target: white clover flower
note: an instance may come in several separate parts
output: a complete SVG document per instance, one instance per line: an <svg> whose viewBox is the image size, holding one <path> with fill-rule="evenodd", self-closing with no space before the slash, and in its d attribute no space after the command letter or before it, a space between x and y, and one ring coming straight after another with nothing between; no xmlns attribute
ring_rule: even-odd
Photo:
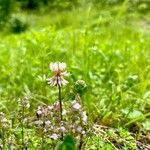
<svg viewBox="0 0 150 150"><path fill-rule="evenodd" d="M75 110L79 110L81 107L81 106L78 102L74 101L72 102L72 106Z"/></svg>
<svg viewBox="0 0 150 150"><path fill-rule="evenodd" d="M69 76L69 72L68 74L66 70L65 72L66 66L66 64L62 62L54 62L56 63L51 63L50 65L50 69L54 74L54 76L48 79L46 80L48 80L48 84L52 86L62 86L67 84L69 82L63 78L66 76Z"/></svg>
<svg viewBox="0 0 150 150"><path fill-rule="evenodd" d="M57 134L53 133L55 134L53 134L49 137L54 140L57 140L59 138Z"/></svg>
<svg viewBox="0 0 150 150"><path fill-rule="evenodd" d="M53 78L48 79L48 84L52 86L63 86L67 84L68 82L69 81L65 80L63 76L59 76L57 75L55 76L51 77Z"/></svg>
<svg viewBox="0 0 150 150"><path fill-rule="evenodd" d="M66 64L62 62L63 63L59 62L54 62L56 63L50 63L50 69L54 74L58 74L65 71L66 67Z"/></svg>

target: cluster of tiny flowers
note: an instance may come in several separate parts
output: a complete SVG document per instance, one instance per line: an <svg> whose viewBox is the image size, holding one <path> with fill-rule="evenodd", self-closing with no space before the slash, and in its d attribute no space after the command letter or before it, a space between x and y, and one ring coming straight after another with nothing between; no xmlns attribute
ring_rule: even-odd
<svg viewBox="0 0 150 150"><path fill-rule="evenodd" d="M43 128L43 131L46 137L51 139L53 140L57 140L61 138L60 132L61 133L66 134L66 135L71 133L76 137L80 137L80 134L84 135L85 133L86 135L87 123L87 115L82 106L80 101L79 100L79 95L77 95L75 100L70 103L70 105L66 102L62 103L63 105L63 121L60 122L59 115L59 102L56 101L53 105L51 105L45 106L47 105L42 106L38 106L37 110L36 111L37 120L33 123L39 128Z"/></svg>
<svg viewBox="0 0 150 150"><path fill-rule="evenodd" d="M62 62L54 62L56 63L51 63L50 65L50 69L54 75L50 78L48 80L48 84L52 86L63 86L67 84L69 82L63 78L66 76L69 76L69 73L67 73L66 68L66 64Z"/></svg>
<svg viewBox="0 0 150 150"><path fill-rule="evenodd" d="M10 123L5 116L3 112L0 112L0 125L1 127L6 129L7 128L9 127Z"/></svg>
<svg viewBox="0 0 150 150"><path fill-rule="evenodd" d="M74 122L73 129L74 127L75 131L81 134L85 134L86 132L86 127L88 119L86 112L87 111L84 111L81 105L78 101L74 100L72 103L72 107L73 111L77 111L74 113L76 114L76 118L77 118Z"/></svg>
<svg viewBox="0 0 150 150"><path fill-rule="evenodd" d="M23 108L29 108L30 106L29 99L26 97L23 98L18 100L18 105Z"/></svg>
<svg viewBox="0 0 150 150"><path fill-rule="evenodd" d="M36 113L37 117L38 118L42 117L46 117L49 113L49 107L45 106L38 106Z"/></svg>
<svg viewBox="0 0 150 150"><path fill-rule="evenodd" d="M48 126L52 123L48 120L47 121L48 116L50 113L51 108L45 105L43 106L38 106L37 111L36 109L36 114L37 118L34 123L36 126Z"/></svg>
<svg viewBox="0 0 150 150"><path fill-rule="evenodd" d="M42 131L46 137L51 139L56 140L61 137L60 136L60 134L59 136L60 131L59 114L57 112L59 108L59 104L60 103L56 102L52 105L45 106L47 105L42 106L38 106L37 111L36 109L36 114L37 118L34 122L35 126L39 129L42 129Z"/></svg>

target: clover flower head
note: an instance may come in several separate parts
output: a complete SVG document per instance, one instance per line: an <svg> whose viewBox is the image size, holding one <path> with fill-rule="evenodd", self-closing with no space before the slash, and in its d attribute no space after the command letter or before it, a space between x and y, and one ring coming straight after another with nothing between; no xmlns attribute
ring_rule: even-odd
<svg viewBox="0 0 150 150"><path fill-rule="evenodd" d="M66 64L62 62L57 62L53 63L50 63L50 69L54 75L52 75L54 76L48 79L48 84L52 86L62 86L67 84L69 82L63 78L66 76L69 76L69 73L67 73L66 68Z"/></svg>
<svg viewBox="0 0 150 150"><path fill-rule="evenodd" d="M50 63L50 70L55 74L59 74L65 71L66 67L66 64L62 62L56 62L54 63Z"/></svg>

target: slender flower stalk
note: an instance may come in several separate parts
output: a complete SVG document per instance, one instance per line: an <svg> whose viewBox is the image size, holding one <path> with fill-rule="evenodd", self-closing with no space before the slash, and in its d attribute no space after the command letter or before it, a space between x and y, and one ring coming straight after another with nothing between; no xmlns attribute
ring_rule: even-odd
<svg viewBox="0 0 150 150"><path fill-rule="evenodd" d="M48 84L51 86L57 86L58 88L58 97L59 101L60 115L60 121L62 124L63 120L63 116L62 114L63 110L62 105L61 90L61 87L67 84L68 82L68 81L64 79L64 77L69 75L66 70L66 64L62 62L54 62L56 63L51 63L50 65L50 69L53 73L54 75L50 78L48 80ZM63 140L63 132L61 132L61 140Z"/></svg>
<svg viewBox="0 0 150 150"><path fill-rule="evenodd" d="M60 119L62 123L63 121L62 110L63 110L62 106L61 93L61 86L58 86L59 93L58 94L59 99L60 113ZM61 138L63 141L63 131L61 134Z"/></svg>
<svg viewBox="0 0 150 150"><path fill-rule="evenodd" d="M58 86L59 93L58 94L59 99L60 111L60 117L61 121L63 121L62 110L62 106L61 93L61 88L62 87Z"/></svg>

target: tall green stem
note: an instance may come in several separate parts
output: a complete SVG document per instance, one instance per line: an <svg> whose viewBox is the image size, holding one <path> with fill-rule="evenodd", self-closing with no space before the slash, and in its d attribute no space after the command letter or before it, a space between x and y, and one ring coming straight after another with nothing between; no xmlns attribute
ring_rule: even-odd
<svg viewBox="0 0 150 150"><path fill-rule="evenodd" d="M62 113L62 106L61 93L61 88L62 87L58 86L59 90L59 99L60 111L60 116L61 122L63 120Z"/></svg>
<svg viewBox="0 0 150 150"><path fill-rule="evenodd" d="M59 89L58 96L59 100L60 112L60 117L61 123L63 121L62 110L62 106L61 93L61 87L62 86L58 85L58 91ZM63 131L61 134L61 138L63 141Z"/></svg>

